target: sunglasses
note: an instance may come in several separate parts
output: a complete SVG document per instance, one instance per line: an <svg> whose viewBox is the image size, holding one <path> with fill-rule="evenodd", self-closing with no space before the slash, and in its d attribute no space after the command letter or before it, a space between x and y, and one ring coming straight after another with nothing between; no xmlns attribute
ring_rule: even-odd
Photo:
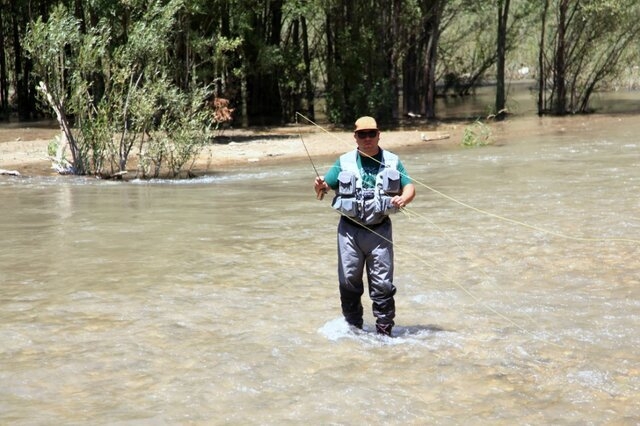
<svg viewBox="0 0 640 426"><path fill-rule="evenodd" d="M378 130L364 130L362 131L357 131L356 134L357 138L361 139L368 138L375 138L378 134Z"/></svg>

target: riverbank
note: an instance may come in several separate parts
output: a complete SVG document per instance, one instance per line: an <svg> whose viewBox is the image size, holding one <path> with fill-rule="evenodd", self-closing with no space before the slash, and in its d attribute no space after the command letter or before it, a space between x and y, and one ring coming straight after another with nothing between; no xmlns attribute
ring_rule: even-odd
<svg viewBox="0 0 640 426"><path fill-rule="evenodd" d="M307 150L313 158L333 157L355 147L352 132L326 130L315 126L286 126L282 127L258 129L234 129L226 130L211 144L206 147L195 161L193 171L197 174L204 174L231 166L251 165L259 163L293 160L307 157ZM20 126L14 125L0 127L0 169L10 172L16 172L24 176L53 176L58 173L51 168L51 163L47 158L47 145L61 132L53 125ZM427 126L410 130L390 131L382 131L380 145L388 150L400 151L409 147L448 145L460 143L465 125L451 125ZM135 167L129 173L131 177L135 176Z"/></svg>
<svg viewBox="0 0 640 426"><path fill-rule="evenodd" d="M306 148L314 161L332 158L355 147L353 132L336 129L297 125L270 128L232 129L226 130L204 149L196 160L192 171L198 175L216 172L229 167L254 166L261 163L288 162L307 158ZM499 146L509 144L522 138L535 136L541 140L561 134L577 137L584 134L603 133L603 137L614 137L618 130L626 132L635 127L638 120L638 114L595 114L587 115L559 117L515 116L501 122L483 122L486 128L472 128L473 122L464 122L414 125L410 129L382 131L380 144L383 148L398 152L446 147L460 147L466 128L489 134L489 143ZM47 145L60 133L54 122L36 125L0 124L0 169L17 172L24 176L53 176L57 174L47 157ZM136 177L135 156L132 154L128 178Z"/></svg>

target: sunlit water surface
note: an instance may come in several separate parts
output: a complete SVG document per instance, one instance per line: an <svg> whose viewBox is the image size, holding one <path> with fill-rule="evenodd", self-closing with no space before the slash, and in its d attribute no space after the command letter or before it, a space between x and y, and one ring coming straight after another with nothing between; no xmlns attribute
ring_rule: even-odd
<svg viewBox="0 0 640 426"><path fill-rule="evenodd" d="M76 178L1 178L2 219L0 223L0 424L391 424L638 424L640 417L640 225L639 120L624 116L601 123L587 119L513 122L495 129L493 146L472 149L427 147L402 154L406 166L418 184L418 196L408 211L393 218L396 247L397 325L394 339L375 336L371 311L366 311L364 332L353 332L342 322L337 294L335 240L337 214L312 194L313 169L308 162L227 171L188 182L109 182ZM332 161L317 159L316 168L325 171Z"/></svg>

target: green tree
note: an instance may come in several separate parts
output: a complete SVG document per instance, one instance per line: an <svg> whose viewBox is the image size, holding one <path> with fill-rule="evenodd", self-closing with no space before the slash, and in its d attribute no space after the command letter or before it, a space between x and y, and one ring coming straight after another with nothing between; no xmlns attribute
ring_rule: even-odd
<svg viewBox="0 0 640 426"><path fill-rule="evenodd" d="M438 53L443 27L443 19L447 10L447 0L418 0L412 9L405 9L410 17L409 21L404 21L408 26L408 40L406 53L403 58L402 70L403 78L403 102L405 110L411 112L419 111L428 118L434 118L436 114L435 107L437 70L439 57Z"/></svg>
<svg viewBox="0 0 640 426"><path fill-rule="evenodd" d="M528 35L527 26L532 25L531 18L536 10L537 6L537 2L528 0L497 0L497 21L496 80L496 97L494 113L497 119L503 119L507 113L507 70L508 56L518 48L526 51L527 41L532 38ZM521 62L514 61L515 64L521 64ZM521 52L521 55L526 55L526 52ZM529 58L525 62L530 63Z"/></svg>
<svg viewBox="0 0 640 426"><path fill-rule="evenodd" d="M391 84L392 68L394 64L388 58L394 46L385 45L382 28L389 24L389 19L394 16L394 3L379 0L359 1L331 0L325 9L326 67L326 89L327 111L331 121L344 124L351 123L356 116L365 114L372 115L383 121L389 121L393 115L394 89Z"/></svg>
<svg viewBox="0 0 640 426"><path fill-rule="evenodd" d="M616 76L620 71L624 56L630 53L629 49L640 34L640 6L635 0L588 0L577 2L566 0L547 0L542 17L543 29L540 45L540 61L539 114L549 113L557 115L589 112L589 105L592 94L609 79ZM547 81L551 81L551 87L547 87Z"/></svg>
<svg viewBox="0 0 640 426"><path fill-rule="evenodd" d="M171 174L177 174L207 140L209 128L205 120L209 112L203 108L203 101L208 95L206 89L196 84L182 89L170 78L171 70L166 40L175 40L177 15L183 6L182 0L172 0L164 6L154 2L147 4L141 1L122 10L122 20L100 19L97 25L87 27L86 32L82 32L82 22L61 6L56 7L46 23L40 18L32 24L24 43L34 59L36 73L41 79L40 88L48 103L54 110L71 151L71 166L67 171L79 174L120 175L126 172L132 150L137 147L140 174L147 175L151 164L155 167L154 176L166 164ZM103 81L105 86L96 91L95 80Z"/></svg>
<svg viewBox="0 0 640 426"><path fill-rule="evenodd" d="M64 138L63 146L69 145L71 153L71 163L74 171L79 174L84 174L86 170L86 152L78 142L72 130L71 115L71 104L68 93L69 76L72 72L74 58L79 56L82 36L79 31L77 20L70 16L62 5L53 11L47 24L40 18L30 25L29 31L24 40L25 47L34 60L34 72L41 80L38 87L45 100L55 112L59 124ZM59 149L57 160L60 164L62 158L62 151Z"/></svg>
<svg viewBox="0 0 640 426"><path fill-rule="evenodd" d="M2 48L10 47L11 59L5 55L4 60L12 64L12 76L8 79L13 82L13 87L18 116L22 120L29 120L37 116L36 103L36 92L31 80L32 64L31 59L25 54L22 39L26 32L32 13L36 13L46 7L44 2L36 1L32 3L24 0L2 0L1 17L7 25L2 25L6 30L7 37L3 37L5 44ZM0 81L3 87L7 87L7 81ZM9 89L5 89L7 96Z"/></svg>
<svg viewBox="0 0 640 426"><path fill-rule="evenodd" d="M632 0L544 0L498 0L486 3L469 0L270 0L262 3L254 0L90 0L0 0L0 110L8 117L11 97L21 120L37 116L36 83L32 69L37 55L26 54L22 41L30 22L47 23L56 4L64 5L75 19L81 43L89 43L97 28L108 33L98 65L75 80L70 68L65 70L67 82L86 81L87 107L67 103L66 107L115 115L104 120L90 119L88 123L123 127L123 119L115 110L123 107L107 91L116 89L117 69L123 65L122 46L142 45L130 85L136 90L113 92L132 99L156 80L190 94L199 86L211 85L213 96L228 99L241 125L278 124L295 120L295 112L303 109L313 116L318 95L326 99L326 115L334 123L349 123L360 113L372 114L382 121L397 121L406 112L420 112L430 118L437 117L435 98L450 91L459 96L469 95L477 85L495 79L497 84L496 112L507 104L507 82L517 66L525 62L534 71L539 82L539 113L569 113L589 111L589 98L619 75L621 67L631 61L632 46L638 35L638 3ZM124 147L110 150L116 172L122 157L139 145L141 137L123 141ZM158 40L156 33L165 37L152 47L134 39L143 28L150 29L149 40ZM66 43L63 54L73 63L80 48ZM166 30L158 26L166 9L173 20ZM63 99L68 103L76 93L68 90ZM536 50L540 53L537 67L531 66ZM539 39L530 43L533 27ZM136 135L128 123L127 137ZM98 138L102 131L88 132ZM100 104L106 98L113 106ZM83 117L73 110L72 118ZM152 127L158 128L157 117Z"/></svg>

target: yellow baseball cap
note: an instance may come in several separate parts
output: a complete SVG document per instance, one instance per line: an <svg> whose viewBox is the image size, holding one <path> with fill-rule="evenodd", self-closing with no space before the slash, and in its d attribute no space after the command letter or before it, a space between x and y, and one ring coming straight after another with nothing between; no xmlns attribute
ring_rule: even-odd
<svg viewBox="0 0 640 426"><path fill-rule="evenodd" d="M378 130L377 124L375 119L373 117L367 116L363 116L356 120L355 125L355 131L364 130Z"/></svg>

